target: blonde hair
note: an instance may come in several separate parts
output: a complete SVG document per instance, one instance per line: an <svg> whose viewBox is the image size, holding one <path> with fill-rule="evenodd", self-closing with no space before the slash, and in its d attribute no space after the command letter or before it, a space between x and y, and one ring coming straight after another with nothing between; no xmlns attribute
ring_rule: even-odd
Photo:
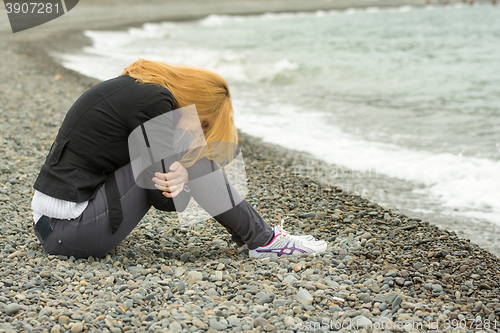
<svg viewBox="0 0 500 333"><path fill-rule="evenodd" d="M191 149L180 162L185 166L189 167L201 158L206 157L218 163L226 164L231 161L236 150L238 139L237 131L233 119L233 111L231 103L231 97L227 83L222 77L210 71L184 66L174 66L155 61L139 60L126 68L121 75L128 75L140 83L161 85L166 88L172 93L174 98L175 108L182 108L194 104L204 133L204 138L208 145L207 149ZM203 138L198 138L191 147L199 146Z"/></svg>

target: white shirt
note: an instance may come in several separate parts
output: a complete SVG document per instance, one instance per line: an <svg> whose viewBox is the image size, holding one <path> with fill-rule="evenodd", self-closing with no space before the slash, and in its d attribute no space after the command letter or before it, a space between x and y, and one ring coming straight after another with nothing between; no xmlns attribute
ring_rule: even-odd
<svg viewBox="0 0 500 333"><path fill-rule="evenodd" d="M60 199L54 198L35 190L35 193L32 200L31 207L33 211L33 218L36 224L40 217L44 215L48 217L62 219L72 219L76 218L81 215L88 205L88 201L83 202L79 203L67 201Z"/></svg>

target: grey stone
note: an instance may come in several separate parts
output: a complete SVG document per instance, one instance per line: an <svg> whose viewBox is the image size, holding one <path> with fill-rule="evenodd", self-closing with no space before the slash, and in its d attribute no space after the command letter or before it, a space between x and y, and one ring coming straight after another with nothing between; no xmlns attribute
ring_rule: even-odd
<svg viewBox="0 0 500 333"><path fill-rule="evenodd" d="M441 285L437 284L432 284L432 290L436 292L440 292L444 290L443 289Z"/></svg>
<svg viewBox="0 0 500 333"><path fill-rule="evenodd" d="M293 275L289 275L285 277L282 282L283 285L292 285L297 281L298 281ZM338 287L338 284L337 285Z"/></svg>
<svg viewBox="0 0 500 333"><path fill-rule="evenodd" d="M260 326L264 328L265 326L269 324L269 323L266 319L262 318L256 318L253 322L253 326L256 328Z"/></svg>
<svg viewBox="0 0 500 333"><path fill-rule="evenodd" d="M187 262L189 258L189 253L184 253L180 256L180 260L183 262Z"/></svg>
<svg viewBox="0 0 500 333"><path fill-rule="evenodd" d="M303 213L299 215L299 218L313 219L317 217L317 214L313 212L308 212L310 213Z"/></svg>
<svg viewBox="0 0 500 333"><path fill-rule="evenodd" d="M368 329L372 328L373 324L371 320L368 318L362 315L358 315L352 319L353 327L357 329L363 329L361 328Z"/></svg>
<svg viewBox="0 0 500 333"><path fill-rule="evenodd" d="M393 301L391 307L391 308L393 311L398 309L402 301L402 297L398 295Z"/></svg>
<svg viewBox="0 0 500 333"><path fill-rule="evenodd" d="M19 304L15 303L12 303L5 306L5 310L4 310L7 315L13 315L20 311L21 310L21 306Z"/></svg>
<svg viewBox="0 0 500 333"><path fill-rule="evenodd" d="M182 330L182 328L181 324L176 321L174 321L169 324L170 331L171 329L174 332L178 332Z"/></svg>
<svg viewBox="0 0 500 333"><path fill-rule="evenodd" d="M396 292L388 292L390 293L386 294L386 302L388 303L392 303L393 301L397 296Z"/></svg>
<svg viewBox="0 0 500 333"><path fill-rule="evenodd" d="M216 320L215 318L211 318L209 322L209 327L216 330L222 330L226 329L226 327L228 326L221 322Z"/></svg>
<svg viewBox="0 0 500 333"><path fill-rule="evenodd" d="M259 303L262 304L271 303L275 298L275 294L273 293L264 293L260 295L259 294L258 299Z"/></svg>
<svg viewBox="0 0 500 333"><path fill-rule="evenodd" d="M313 298L310 293L306 290L304 289L300 289L295 296L297 301L302 304L305 305L307 305L312 304L313 300Z"/></svg>

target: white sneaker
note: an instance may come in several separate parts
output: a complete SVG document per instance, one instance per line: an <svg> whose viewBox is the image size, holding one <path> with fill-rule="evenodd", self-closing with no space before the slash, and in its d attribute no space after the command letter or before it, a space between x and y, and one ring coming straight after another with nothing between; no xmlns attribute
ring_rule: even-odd
<svg viewBox="0 0 500 333"><path fill-rule="evenodd" d="M279 226L274 226L273 229L274 235L281 234L286 235L294 239L297 239L307 241L316 241L316 239L311 235L291 235L287 233L284 229L283 224L284 224L284 220L282 218L281 223L281 225ZM248 250L248 248L246 244L243 249L246 250Z"/></svg>
<svg viewBox="0 0 500 333"><path fill-rule="evenodd" d="M259 247L256 249L248 251L251 258L264 259L269 258L274 252L278 257L285 256L299 256L302 254L316 254L325 251L327 248L327 243L324 241L310 241L303 239L293 238L293 236L279 233L275 235L273 239L268 245Z"/></svg>

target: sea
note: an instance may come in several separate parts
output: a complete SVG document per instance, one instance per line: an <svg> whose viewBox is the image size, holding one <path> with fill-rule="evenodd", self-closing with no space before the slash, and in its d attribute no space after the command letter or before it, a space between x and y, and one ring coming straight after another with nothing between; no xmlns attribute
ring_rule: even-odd
<svg viewBox="0 0 500 333"><path fill-rule="evenodd" d="M355 9L293 13L270 13L246 16L211 15L196 21L151 23L121 31L84 31L93 44L73 54L53 54L68 68L101 81L119 75L126 66L139 59L145 59L204 68L218 73L228 81L231 90L236 125L243 132L279 146L311 154L304 170L337 186L412 217L420 218L456 231L498 254L500 246L500 6L485 4L471 6L459 3L454 5ZM313 159L320 159L324 165L319 173Z"/></svg>

